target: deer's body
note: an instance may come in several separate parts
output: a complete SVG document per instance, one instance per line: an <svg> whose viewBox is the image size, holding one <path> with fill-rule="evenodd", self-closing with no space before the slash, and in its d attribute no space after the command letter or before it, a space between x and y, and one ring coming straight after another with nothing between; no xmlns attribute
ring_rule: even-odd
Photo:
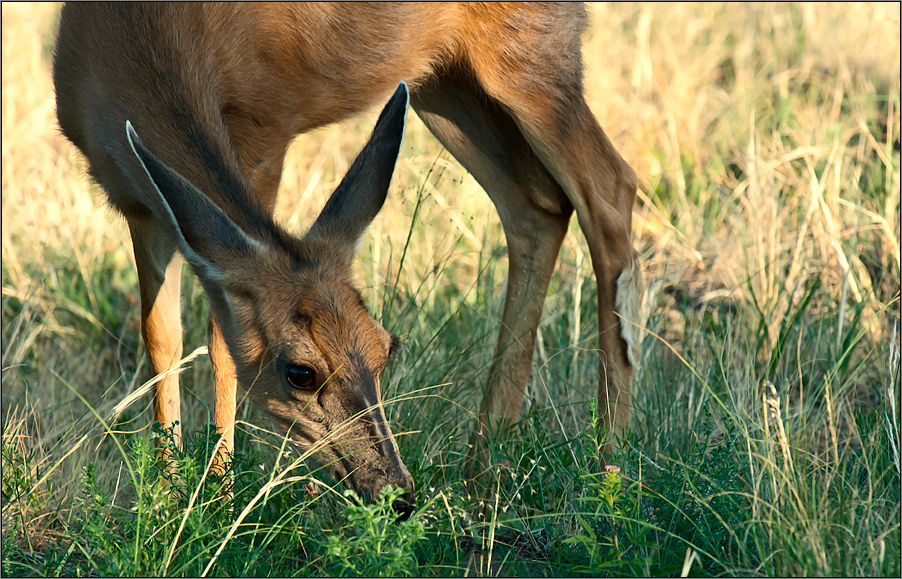
<svg viewBox="0 0 902 579"><path fill-rule="evenodd" d="M339 407L344 418L363 414L372 451L352 460L327 456L345 465L336 471L369 494L387 483L413 489L381 411L377 383L391 341L360 305L350 280L351 241L339 234L350 223L357 237L381 205L387 182L368 185L373 168L346 178L351 193L337 191L309 234L299 240L271 222L285 151L295 135L382 104L402 79L410 83L412 104L427 126L486 189L499 211L507 238L511 268L501 334L485 395L486 407L474 438L487 436L486 427L517 420L547 285L573 209L588 241L599 288L599 320L602 369L599 390L602 413L619 426L628 426L632 334L614 312L630 315L642 285L629 237L637 178L603 133L583 99L580 36L587 20L579 4L443 4L437 3L309 4L68 4L63 11L54 68L59 120L63 132L88 158L91 173L129 222L141 284L142 328L152 369L161 373L181 357L178 291L182 252L194 268L212 300L210 352L216 381L215 419L231 449L237 383L293 430L301 444L314 444L336 426L328 418ZM335 378L320 388L320 399L339 382L347 392L318 410L292 402L295 390L286 394L279 357ZM180 418L177 377L161 380L155 392L155 417L169 426ZM381 118L360 166L370 167L399 121ZM389 178L395 159L384 153ZM126 120L134 127L134 138L126 136Z"/></svg>

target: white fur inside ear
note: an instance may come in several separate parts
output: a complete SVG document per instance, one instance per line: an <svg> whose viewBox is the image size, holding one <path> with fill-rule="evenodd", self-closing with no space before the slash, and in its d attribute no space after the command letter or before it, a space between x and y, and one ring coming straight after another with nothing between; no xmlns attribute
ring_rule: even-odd
<svg viewBox="0 0 902 579"><path fill-rule="evenodd" d="M615 301L615 310L621 317L621 335L628 346L627 353L631 365L636 368L641 355L641 345L645 323L645 317L642 306L642 297L645 291L645 287L638 259L634 257L631 263L621 274L617 281L617 287Z"/></svg>

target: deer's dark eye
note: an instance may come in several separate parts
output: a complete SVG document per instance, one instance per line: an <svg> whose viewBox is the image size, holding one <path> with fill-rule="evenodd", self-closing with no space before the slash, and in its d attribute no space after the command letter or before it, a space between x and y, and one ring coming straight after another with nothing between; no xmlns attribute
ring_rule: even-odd
<svg viewBox="0 0 902 579"><path fill-rule="evenodd" d="M286 378L290 385L297 389L306 390L311 390L317 388L316 373L314 369L305 365L292 365L287 368L286 373Z"/></svg>

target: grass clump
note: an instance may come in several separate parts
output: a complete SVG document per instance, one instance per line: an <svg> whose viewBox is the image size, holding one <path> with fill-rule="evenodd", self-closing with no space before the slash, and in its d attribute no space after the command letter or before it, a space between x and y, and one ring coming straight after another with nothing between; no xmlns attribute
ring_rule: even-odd
<svg viewBox="0 0 902 579"><path fill-rule="evenodd" d="M113 487L100 482L95 463L84 465L72 507L52 547L45 547L41 559L26 557L23 549L4 550L3 569L11 575L69 576L241 576L325 574L331 576L416 576L419 570L415 551L426 532L420 516L399 522L391 506L403 491L385 488L373 505L364 504L350 489L338 500L318 499L315 512L309 491L310 475L286 476L291 467L276 468L268 474L250 466L260 459L237 454L224 466L229 474L221 477L211 463L218 437L212 424L202 430L189 433L182 451L173 441L171 431L155 430L156 445L143 436L130 439L121 467L124 477ZM4 482L28 484L18 472ZM161 449L169 453L167 460L161 459Z"/></svg>
<svg viewBox="0 0 902 579"><path fill-rule="evenodd" d="M246 459L239 454L232 463L229 478L217 475L210 462L217 438L213 425L188 435L184 450L179 450L172 440L171 432L155 431L159 447L144 437L132 437L120 466L121 478L113 485L101 483L95 463L88 463L82 469L80 488L56 541L56 548L49 549L42 568L11 557L4 562L14 574L97 576L150 576L253 575L262 570L272 573L285 573L298 567L304 550L296 525L298 516L307 506L300 480L287 479L285 484L272 486L264 501L257 500L266 481L258 469L251 469ZM161 461L160 448L171 453L171 460ZM274 474L269 482L285 474Z"/></svg>

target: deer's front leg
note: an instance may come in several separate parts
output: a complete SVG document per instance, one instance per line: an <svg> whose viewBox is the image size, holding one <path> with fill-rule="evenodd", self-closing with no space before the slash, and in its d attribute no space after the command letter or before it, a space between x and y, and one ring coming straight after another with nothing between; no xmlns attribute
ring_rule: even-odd
<svg viewBox="0 0 902 579"><path fill-rule="evenodd" d="M138 275L141 305L141 328L151 372L156 376L177 365L182 355L182 329L180 317L180 286L182 259L173 245L151 219L132 219L128 221L132 240ZM155 383L153 397L154 419L173 432L176 444L181 444L179 374L173 373Z"/></svg>
<svg viewBox="0 0 902 579"><path fill-rule="evenodd" d="M220 474L225 474L222 465L231 462L231 456L234 451L234 432L237 404L237 378L235 365L222 334L221 329L212 312L208 321L209 345L209 354L213 364L214 378L214 420L217 430L222 437L222 441L216 456L215 463L220 469Z"/></svg>

